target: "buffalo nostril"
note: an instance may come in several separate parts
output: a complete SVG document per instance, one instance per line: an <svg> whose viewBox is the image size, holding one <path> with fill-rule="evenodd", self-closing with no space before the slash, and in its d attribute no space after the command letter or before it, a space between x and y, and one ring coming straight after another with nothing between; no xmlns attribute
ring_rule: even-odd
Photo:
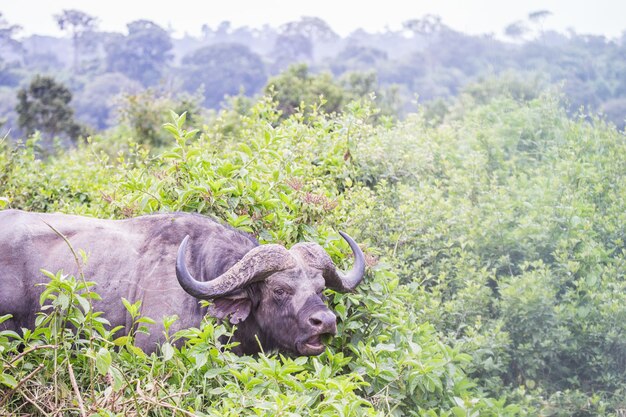
<svg viewBox="0 0 626 417"><path fill-rule="evenodd" d="M308 319L309 324L314 328L319 331L326 332L334 332L336 327L336 316L332 312L328 311L323 311L312 314Z"/></svg>
<svg viewBox="0 0 626 417"><path fill-rule="evenodd" d="M323 321L318 318L314 317L310 317L309 319L309 323L313 326L316 327L320 327L323 323Z"/></svg>

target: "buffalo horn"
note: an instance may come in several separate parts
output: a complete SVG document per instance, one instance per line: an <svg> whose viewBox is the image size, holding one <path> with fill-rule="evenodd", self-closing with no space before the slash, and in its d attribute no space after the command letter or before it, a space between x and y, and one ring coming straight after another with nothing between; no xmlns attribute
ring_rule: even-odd
<svg viewBox="0 0 626 417"><path fill-rule="evenodd" d="M300 243L291 248L301 255L310 266L321 269L327 287L339 292L349 292L355 289L363 279L365 270L365 258L363 253L359 246L350 236L343 232L339 232L349 245L354 255L354 264L351 270L345 274L338 270L329 256L320 245L311 243Z"/></svg>
<svg viewBox="0 0 626 417"><path fill-rule="evenodd" d="M189 236L185 236L179 247L176 263L176 276L182 288L191 295L201 299L210 299L230 293L250 283L261 281L272 273L291 268L295 265L293 258L285 248L279 245L269 244L256 247L247 253L242 259L221 275L209 281L197 281L190 273L186 265L185 255Z"/></svg>

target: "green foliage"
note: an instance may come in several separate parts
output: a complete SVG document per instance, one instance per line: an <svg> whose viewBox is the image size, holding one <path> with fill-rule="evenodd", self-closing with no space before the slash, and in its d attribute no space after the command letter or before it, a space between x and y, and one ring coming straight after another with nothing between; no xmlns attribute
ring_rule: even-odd
<svg viewBox="0 0 626 417"><path fill-rule="evenodd" d="M250 98L263 89L268 74L281 78L290 65L306 64L320 81L314 94L302 94L300 86L289 92L291 110L298 109L301 100L310 105L324 92L330 111L335 111L336 96L325 72L330 70L337 79L331 80L345 88L340 78L354 72L375 74L375 91L383 114L401 118L413 110L416 96L427 107L431 101L435 123L441 118L442 102L449 103L469 86L482 80L489 84L503 74L506 79L513 73L523 81L540 77L540 83L560 87L567 98L571 115L583 106L591 112L602 114L621 130L625 125L623 100L626 95L624 39L612 39L597 35L544 31L541 22L546 16L543 10L530 13L526 21L513 22L503 30L512 42L505 42L494 36L464 34L448 27L439 16L428 15L404 22L403 27L375 33L358 30L345 37L339 36L323 19L306 16L276 28L266 25L261 28L236 27L226 20L213 29L204 24L201 37L186 36L181 39L172 38L166 30L145 19L129 23L127 33L97 31L94 17L77 10L65 10L54 18L62 29L70 33L70 37L54 38L35 35L16 40L20 28L0 16L0 83L16 92L22 81L36 74L55 72L70 85L75 95L104 74L121 74L145 87L165 86L173 91L180 87L190 94L203 93L204 105L219 111L226 95L246 94ZM86 121L98 120L98 128L102 129L102 104L91 107L89 99L75 102L76 110ZM528 98L537 96L515 80L511 84L510 93ZM341 109L355 97L349 91L337 108ZM14 115L5 114L12 129Z"/></svg>
<svg viewBox="0 0 626 417"><path fill-rule="evenodd" d="M138 20L128 24L128 37L121 36L113 37L106 45L106 69L111 72L119 72L134 80L141 82L145 86L152 86L161 80L167 63L172 57L170 50L172 49L172 42L167 31L149 20Z"/></svg>
<svg viewBox="0 0 626 417"><path fill-rule="evenodd" d="M50 280L42 297L42 311L37 319L37 328L21 336L7 331L0 332L0 358L3 364L0 375L0 383L8 388L0 397L0 411L13 415L25 415L29 413L104 416L146 413L153 415L196 415L200 416L301 414L357 416L378 415L370 403L356 394L365 384L358 374L341 372L350 360L341 354L330 354L315 358L289 358L261 355L257 358L239 358L226 351L218 338L229 333L224 327L204 320L199 327L186 330L171 336L172 343L165 343L158 354L147 355L134 345L131 337L112 338L119 329L105 330L106 320L91 309L89 300L98 296L90 290L91 284L66 275L44 272ZM135 324L150 321L137 313L138 306L125 303ZM76 327L72 330L62 326L69 321Z"/></svg>
<svg viewBox="0 0 626 417"><path fill-rule="evenodd" d="M372 244L393 260L402 280L428 286L432 295L421 316L435 325L452 343L474 357L470 369L494 395L521 385L546 398L546 413L553 415L595 415L621 406L620 392L624 392L624 342L616 335L623 334L624 299L623 266L623 228L624 136L600 122L569 121L555 98L544 97L521 103L509 98L492 98L486 105L467 108L461 119L433 130L423 118L415 117L366 144L352 155L369 155L359 170L372 189L365 192L355 189L343 209L358 219L355 225Z"/></svg>
<svg viewBox="0 0 626 417"><path fill-rule="evenodd" d="M331 66L334 74L342 74L350 70L369 71L376 65L388 60L388 55L385 51L371 47L359 45L349 45L337 55L336 62L333 62Z"/></svg>
<svg viewBox="0 0 626 417"><path fill-rule="evenodd" d="M250 50L247 46L239 44L216 44L200 48L184 58L183 82L184 88L188 91L194 91L202 90L204 97L204 105L210 108L217 108L224 100L226 96L233 96L243 91L250 95L259 91L266 82L265 66L260 56Z"/></svg>
<svg viewBox="0 0 626 417"><path fill-rule="evenodd" d="M352 102L340 114L330 115L314 106L285 119L273 99L265 98L251 107L246 102L199 130L190 128L187 114L174 114L164 127L170 145L154 148L125 142L101 138L50 159L37 158L36 137L16 148L0 142L0 206L120 218L158 211L183 210L211 215L266 242L290 245L302 240L318 241L339 265L350 250L335 232L344 229L363 245L369 267L365 281L354 294L326 293L338 318L338 336L330 341L327 352L316 358L288 358L267 353L254 357L235 357L219 339L233 330L207 318L196 328L169 335L158 354L147 355L132 344L145 321L138 304L124 303L133 324L129 336L115 335L86 304L94 295L87 278L51 274L39 328L20 336L0 332L1 380L8 390L0 400L0 413L37 413L36 406L78 414L77 403L95 415L146 413L153 415L315 415L512 416L535 415L566 416L616 415L626 392L626 314L625 253L626 138L610 125L583 117L569 119L557 96L527 94L525 84L501 94L496 86L470 92L434 125L420 112L395 125L376 122L377 111L366 101ZM73 322L74 332L61 326Z"/></svg>
<svg viewBox="0 0 626 417"><path fill-rule="evenodd" d="M60 15L55 15L55 19L60 29L70 32L72 38L73 50L73 71L77 72L79 68L80 51L79 50L81 46L85 43L86 33L93 30L96 24L96 18L76 9L64 9Z"/></svg>
<svg viewBox="0 0 626 417"><path fill-rule="evenodd" d="M307 62L313 59L313 45L310 39L303 34L295 33L281 33L276 37L273 54L274 58L273 72L282 72L290 66L296 63Z"/></svg>
<svg viewBox="0 0 626 417"><path fill-rule="evenodd" d="M138 94L142 89L139 83L130 79L119 73L107 73L92 79L76 97L77 117L100 131L112 126L116 123L120 115L119 113L130 112L130 97L125 104L122 98L124 94L130 95L135 94L139 97L149 95L149 90L143 94Z"/></svg>
<svg viewBox="0 0 626 417"><path fill-rule="evenodd" d="M399 111L399 100L393 88L380 94L377 84L376 74L372 72L355 72L347 73L338 81L334 80L330 73L310 74L307 64L299 64L291 66L284 72L270 79L265 89L265 93L272 96L278 103L278 108L281 112L281 120L298 113L307 117L310 113L325 112L329 114L343 112L354 100L375 101L383 114L387 116L397 115Z"/></svg>
<svg viewBox="0 0 626 417"><path fill-rule="evenodd" d="M36 131L42 132L49 140L59 135L65 135L75 141L80 135L84 135L84 129L74 121L74 113L69 103L72 99L72 95L68 88L56 81L52 77L42 76L36 76L30 83L28 88L20 89L17 95L18 101L16 108L18 115L18 124L24 131L26 135L31 135Z"/></svg>
<svg viewBox="0 0 626 417"><path fill-rule="evenodd" d="M310 75L306 64L298 64L290 67L283 73L269 80L265 92L274 95L279 104L279 107L284 117L288 117L300 111L304 103L310 104L322 101L324 106L324 110L329 113L338 112L344 103L343 91L335 82L330 74Z"/></svg>
<svg viewBox="0 0 626 417"><path fill-rule="evenodd" d="M122 123L123 128L128 128L130 136L136 141L140 143L158 147L171 143L170 135L162 129L162 125L169 120L170 111L174 110L180 113L187 113L187 125L196 126L199 122L200 113L199 98L194 96L182 95L177 97L151 89L147 89L133 94L128 94L123 97L123 103L119 112L119 118Z"/></svg>

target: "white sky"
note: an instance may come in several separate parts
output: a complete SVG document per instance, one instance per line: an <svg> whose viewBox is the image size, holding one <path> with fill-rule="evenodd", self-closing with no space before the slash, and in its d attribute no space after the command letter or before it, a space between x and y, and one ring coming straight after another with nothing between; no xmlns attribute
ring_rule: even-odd
<svg viewBox="0 0 626 417"><path fill-rule="evenodd" d="M345 35L360 27L370 31L379 31L386 27L399 28L403 21L429 14L436 14L442 17L444 23L453 28L468 33L491 33L501 35L504 27L512 22L525 19L529 12L540 10L549 10L554 14L545 21L544 28L564 31L573 27L577 33L603 34L611 38L620 36L626 28L626 0L395 0L373 1L360 0L310 0L306 1L288 0L169 0L0 0L0 11L9 23L22 25L21 36L33 34L61 35L52 16L64 9L77 9L98 17L100 30L125 32L126 24L136 19L149 19L164 27L175 30L174 35L179 36L186 32L197 36L203 23L215 28L220 21L229 20L235 26L259 27L266 23L275 26L307 16L321 17L338 33Z"/></svg>

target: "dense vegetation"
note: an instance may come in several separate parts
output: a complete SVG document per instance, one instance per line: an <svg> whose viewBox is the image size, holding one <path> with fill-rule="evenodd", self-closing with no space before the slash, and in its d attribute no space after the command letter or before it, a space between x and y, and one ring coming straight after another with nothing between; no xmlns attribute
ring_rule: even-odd
<svg viewBox="0 0 626 417"><path fill-rule="evenodd" d="M204 26L200 37L172 38L164 28L147 20L130 21L124 34L99 31L96 18L77 10L66 10L54 18L68 36L63 38L36 35L20 38L19 28L0 16L0 114L10 135L16 138L30 130L18 122L16 92L27 87L34 77L41 74L50 75L68 87L74 97L71 104L78 120L96 132L114 126L118 121L121 94L129 99L148 88L159 97L191 97L199 108L220 109L227 97L242 94L252 97L275 85L277 95L289 95L296 103L323 94L329 99L328 112L342 107L354 96L376 92L378 103L387 113L402 117L415 110L415 97L441 114L451 111L450 106L468 84L479 80L514 72L540 86L560 84L566 96L570 113L575 114L583 105L592 113L601 112L621 129L624 125L626 110L626 38L614 39L572 32L565 34L544 29L544 21L549 22L550 12L543 11L532 12L526 20L511 24L505 28L506 39L489 34L477 36L461 33L447 26L436 15L407 20L402 29L371 33L358 30L345 37L339 36L322 18L306 17L277 28L266 26L262 28L236 27L225 21L216 28ZM311 74L295 69L286 81L274 78L291 66L305 63ZM296 81L297 85L285 92L279 90L291 85L289 81ZM348 89L347 97L342 96L340 86Z"/></svg>
<svg viewBox="0 0 626 417"><path fill-rule="evenodd" d="M235 357L220 340L233 329L207 317L199 327L170 335L157 354L147 355L133 344L134 336L150 318L141 316L138 300L109 300L127 309L135 322L133 334L121 337L89 303L99 293L86 276L67 276L61 271L42 271L41 280L46 286L37 328L22 335L0 331L0 415L190 415L568 416L623 415L626 409L626 199L626 138L623 133L626 111L626 40L542 30L548 11L538 11L504 29L510 41L458 33L433 15L405 22L402 30L372 34L359 30L342 39L322 19L306 18L275 28L204 27L202 38L175 39L152 21L129 22L127 34L98 32L96 18L73 9L54 17L69 37L18 37L19 28L0 17L0 208L66 212L106 218L124 218L153 212L178 210L204 213L254 235L263 243L290 245L303 240L320 242L338 263L350 252L336 232L344 229L363 245L369 267L365 283L353 294L326 293L339 317L339 334L319 358L289 358L270 352L254 357ZM415 95L423 105L415 113Z"/></svg>
<svg viewBox="0 0 626 417"><path fill-rule="evenodd" d="M317 104L298 109L285 118L271 97L224 112L212 120L177 115L161 130L159 116L150 124L126 125L66 151L42 157L37 133L25 142L0 142L0 206L39 211L60 211L107 218L121 218L159 211L181 210L208 214L267 241L290 245L302 240L319 241L338 263L350 251L335 232L344 229L363 245L369 264L366 279L355 294L327 293L339 319L339 333L324 354L313 358L288 358L268 353L254 357L236 357L217 339L231 330L208 317L199 327L170 335L158 354L147 356L133 345L133 338L116 335L89 305L99 289L89 285L89 277L72 277L53 270L40 276L47 285L37 329L22 335L0 332L0 415L142 415L219 416L258 415L573 416L615 415L626 407L626 249L626 137L602 120L568 116L558 96L546 93L527 100L496 92L494 84L472 86L434 123L425 109L396 124L381 116L367 99L345 104L343 113L328 115ZM150 126L161 139L140 144L128 139L138 126ZM110 300L129 310L137 332L148 318L140 317L137 301ZM73 323L76 331L66 330L64 323Z"/></svg>

